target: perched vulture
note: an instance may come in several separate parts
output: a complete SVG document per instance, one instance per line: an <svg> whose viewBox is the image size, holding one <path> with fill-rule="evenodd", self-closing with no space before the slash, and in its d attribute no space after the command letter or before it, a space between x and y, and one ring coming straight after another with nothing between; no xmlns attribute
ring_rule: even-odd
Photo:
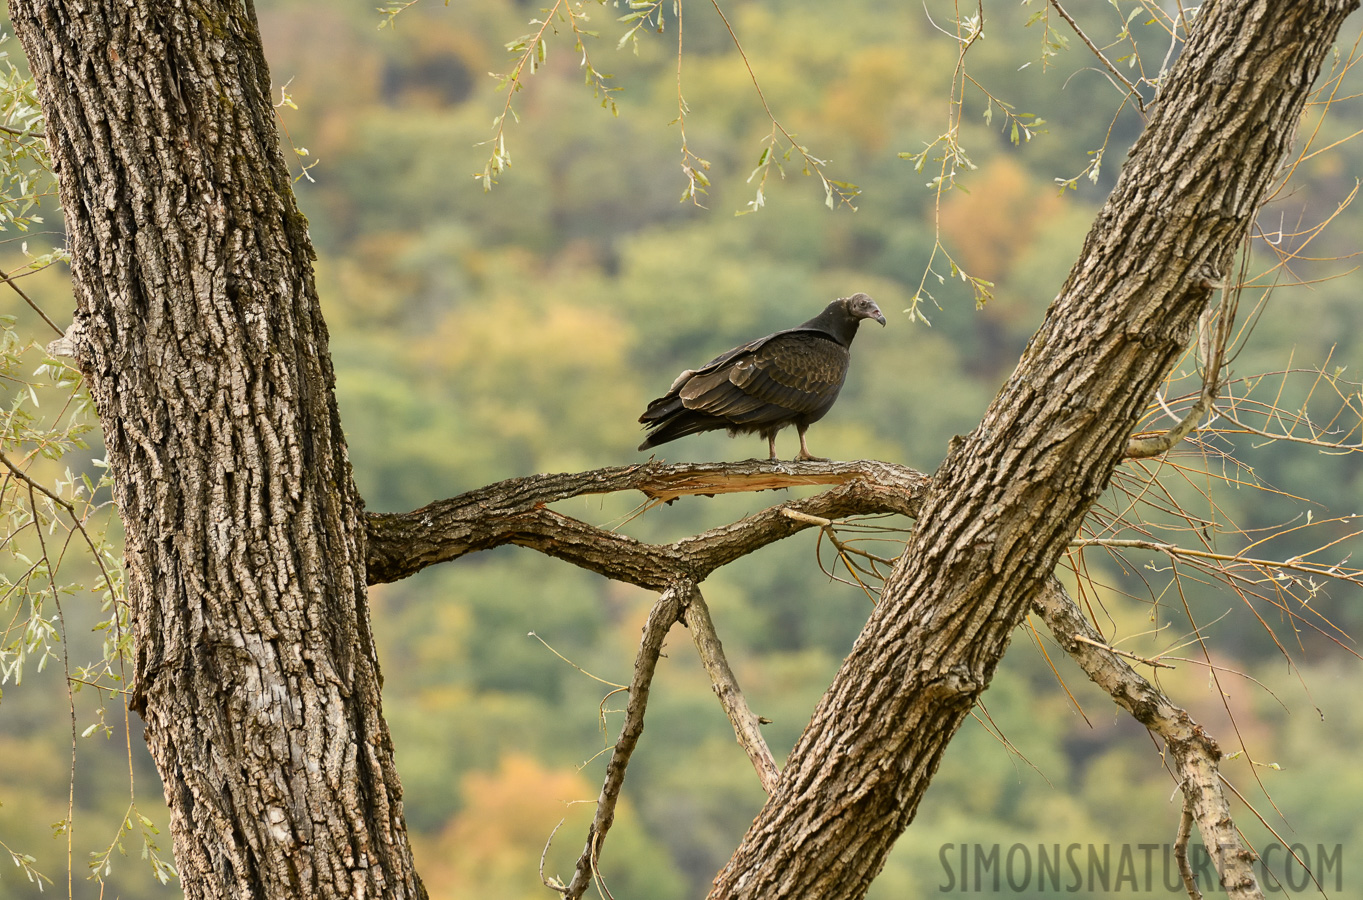
<svg viewBox="0 0 1363 900"><path fill-rule="evenodd" d="M799 326L748 342L719 356L698 369L681 372L665 396L651 402L639 420L649 431L640 451L689 435L724 428L732 435L756 432L767 438L771 459L776 459L775 434L793 423L800 437L799 460L815 460L807 448L805 430L830 410L847 376L851 344L863 319L874 319L884 326L887 321L873 299L863 292L833 301L817 316Z"/></svg>

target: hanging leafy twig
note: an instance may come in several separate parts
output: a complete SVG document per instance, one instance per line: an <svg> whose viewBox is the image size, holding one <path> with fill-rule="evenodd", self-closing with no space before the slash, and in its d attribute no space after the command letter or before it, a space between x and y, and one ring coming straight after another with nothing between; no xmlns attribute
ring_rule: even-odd
<svg viewBox="0 0 1363 900"><path fill-rule="evenodd" d="M1147 106L1135 85L1123 75L1083 31L1075 20L1060 4L1057 0L1050 0L1050 4L1057 12L1070 26L1074 32L1111 74L1124 85L1140 111L1143 115Z"/></svg>
<svg viewBox="0 0 1363 900"><path fill-rule="evenodd" d="M294 184L305 177L307 181L316 183L310 171L320 163L320 159L314 159L310 162L303 162L309 155L308 148L297 146L294 142L285 120L280 111L284 106L297 112L298 106L288 92L288 87L292 82L292 78L280 88L280 100L273 105L276 112L276 120L294 154L299 160L299 174L293 177Z"/></svg>
<svg viewBox="0 0 1363 900"><path fill-rule="evenodd" d="M934 243L908 310L910 320L929 322L922 309L924 300L935 300L927 288L928 278L935 278L940 285L948 278L935 269L939 255L945 260L951 278L960 280L971 288L977 307L983 307L992 297L993 283L983 278L969 274L957 262L942 242L941 210L943 197L947 191L955 188L959 171L976 169L960 140L967 84L980 85L966 72L966 58L970 50L983 35L984 19L983 0L979 0L974 16L957 15L955 34L932 23L938 31L953 38L959 47L948 102L948 120L946 130L916 154L901 151L899 158L912 161L916 173L922 173L929 158L938 163L937 174L926 184L934 193ZM1010 107L988 94L989 101L984 115L992 117L993 103L997 102L1006 115L1013 115ZM1013 118L1014 142L1024 132L1030 139L1030 133L1017 127L1018 118Z"/></svg>
<svg viewBox="0 0 1363 900"><path fill-rule="evenodd" d="M749 175L748 184L760 174L756 196L739 214L754 212L762 208L765 202L763 189L773 164L783 178L784 170L777 158L788 161L797 153L803 161L802 175L818 175L825 192L825 204L830 210L843 205L856 210L852 202L862 191L856 184L828 179L823 170L829 161L814 156L781 124L769 106L750 60L729 21L716 0L710 1L725 27L744 64L759 100L772 126L771 134L763 141L765 145L754 171ZM786 145L784 150L778 150L778 134Z"/></svg>
<svg viewBox="0 0 1363 900"><path fill-rule="evenodd" d="M482 144L492 148L483 171L472 176L480 180L485 191L490 191L499 175L511 165L511 156L506 144L506 125L508 116L518 120L512 105L514 95L525 87L524 75L534 75L548 58L548 34L558 32L555 20L566 24L575 37L574 50L581 55L580 66L584 70L586 83L593 89L593 94L612 115L619 115L613 95L620 90L606 83L614 76L598 71L591 61L584 39L600 37L598 33L580 26L589 20L581 0L556 0L553 6L545 10L542 19L531 19L529 25L539 27L507 44L507 50L517 57L510 74L496 75L499 89L506 90L502 112L493 121L494 135Z"/></svg>
<svg viewBox="0 0 1363 900"><path fill-rule="evenodd" d="M677 0L675 7L677 22L676 86L678 115L672 124L678 125L680 138L681 167L688 184L680 197L680 203L690 199L694 205L703 208L698 195L708 193L709 179L705 173L711 166L710 162L692 152L688 145L684 120L690 109L684 98L682 87L683 41L684 34L683 19L683 3ZM660 32L663 26L661 12L657 12L657 27ZM665 0L659 0L652 8L656 9ZM632 4L642 0L631 0ZM631 33L637 33L637 26Z"/></svg>

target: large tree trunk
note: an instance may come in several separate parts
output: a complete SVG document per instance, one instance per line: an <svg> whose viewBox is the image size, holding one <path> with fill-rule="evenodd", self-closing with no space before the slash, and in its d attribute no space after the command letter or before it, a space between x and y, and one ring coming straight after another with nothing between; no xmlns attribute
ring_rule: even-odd
<svg viewBox="0 0 1363 900"><path fill-rule="evenodd" d="M389 736L381 715L378 668L366 610L364 529L333 397L333 375L313 282L312 249L278 146L266 66L251 3L11 0L11 14L38 83L68 226L76 301L75 352L97 404L126 533L127 571L136 653L133 705L146 721L148 743L166 786L177 865L188 897L422 897L425 893L411 863Z"/></svg>
<svg viewBox="0 0 1363 900"><path fill-rule="evenodd" d="M714 898L853 898L863 896L896 838L910 822L948 743L990 681L1008 640L1123 455L1128 437L1154 391L1183 350L1208 299L1224 277L1287 152L1307 96L1353 0L1220 0L1203 6L1193 35L1158 98L1152 119L1086 241L1080 258L1012 376L976 430L951 452L936 474L913 536L870 619L789 759L780 783L715 885Z"/></svg>

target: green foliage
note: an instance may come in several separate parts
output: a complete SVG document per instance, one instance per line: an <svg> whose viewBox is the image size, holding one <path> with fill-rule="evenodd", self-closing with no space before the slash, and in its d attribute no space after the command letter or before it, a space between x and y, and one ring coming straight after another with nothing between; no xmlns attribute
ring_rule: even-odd
<svg viewBox="0 0 1363 900"><path fill-rule="evenodd" d="M158 825L129 798L135 764L130 745L123 748L123 809L116 815L108 802L119 788L117 756L92 746L94 737L125 743L129 722L123 699L131 653L122 564L122 536L111 498L112 483L102 461L93 457L91 403L75 371L16 336L16 315L4 315L0 346L0 383L4 383L6 403L0 425L0 592L0 685L13 688L0 696L0 746L7 728L42 710L44 714L26 729L34 738L31 747L11 746L2 755L10 764L0 774L0 843L31 884L39 888L65 865L58 847L73 855L88 853L88 877L111 890L135 889L147 875L163 885L176 875L159 844ZM71 771L62 766L36 773L29 761L39 758L60 759L62 743L88 761L103 760L105 776L93 786L70 784ZM132 873L118 861L131 850L141 855L148 868ZM35 842L34 822L54 822L48 843ZM21 310L34 322L33 309Z"/></svg>
<svg viewBox="0 0 1363 900"><path fill-rule="evenodd" d="M561 3L545 11L506 0L456 8L388 4L381 33L371 9L282 0L260 5L272 71L290 86L280 116L316 165L295 185L310 222L354 474L371 510L403 510L510 476L637 462L637 414L677 373L746 338L798 323L832 297L867 289L890 315L890 327L863 334L840 405L810 433L816 453L898 460L931 471L952 435L972 429L1058 289L1140 119L1047 3L1002 9L956 33L953 3L931 2L931 20L896 3L733 4L727 21L687 6L681 88L677 84L674 5ZM560 658L610 682L625 683L650 595L511 548L376 589L372 596L389 719L421 867L434 896L539 897L538 854L561 817L547 873L563 875L580 846L581 821L596 793L623 699ZM60 872L68 833L122 896L166 896L116 852L155 846L154 773L133 736L140 806L129 806L124 743L119 537L85 399L67 368L48 362L32 340L42 326L31 307L5 292L3 453L55 498L2 471L8 540L3 547L6 691L0 702L0 839L20 863L3 890L17 897L25 865ZM942 842L1170 840L1178 811L1150 743L1046 643L1021 634L985 699L989 718L970 724L947 751L931 792L871 895L889 898L938 893ZM615 896L698 896L763 800L680 628L669 640L621 815L603 861ZM1243 607L1210 629L1216 665L1241 670L1285 697L1291 716L1246 681L1231 679L1235 713L1256 759L1280 761L1281 771L1233 762L1235 784L1262 784L1303 835L1350 842L1358 830L1350 762L1363 722L1350 693L1363 668L1319 635L1301 636L1308 700ZM779 757L789 751L870 608L867 596L822 574L812 533L726 568L703 586L731 659ZM1357 367L1363 326L1355 282L1339 279L1272 302L1236 365L1237 375L1302 364ZM1095 616L1138 653L1169 649L1169 610L1140 592L1142 578L1164 590L1168 574L1154 555L1093 563ZM1244 442L1257 480L1351 513L1363 499L1363 471L1349 458ZM646 540L673 540L782 498L691 498L633 519L634 498L575 500L564 511ZM1271 223L1323 220L1353 185L1357 148L1304 161L1300 186ZM1106 23L1116 65L1157 80L1166 46L1121 3ZM1235 733L1204 660L1163 673L1165 685L1220 737ZM1220 509L1247 528L1276 526L1302 513L1299 503L1242 487L1217 493ZM40 141L28 140L5 184L16 231L42 192ZM743 458L766 452L759 439L704 435L661 448L669 460ZM1362 227L1351 207L1311 249L1320 258L1352 252ZM59 264L23 284L49 314L70 307ZM75 683L81 775L69 810L67 685ZM1232 605L1221 589L1188 583L1188 604L1207 622ZM1359 112L1343 108L1321 125L1321 147L1357 131ZM1324 610L1356 634L1363 617L1349 596L1320 596ZM15 128L31 132L32 91L11 80ZM59 567L44 563L39 537L70 550ZM1301 280L1347 268L1298 260ZM1296 409L1310 400L1290 378L1284 401ZM13 255L15 270L61 257Z"/></svg>
<svg viewBox="0 0 1363 900"><path fill-rule="evenodd" d="M33 225L43 223L43 218L35 212L43 197L54 193L51 164L44 138L42 113L37 101L32 80L10 57L11 35L0 33L0 55L0 183L0 231L28 231Z"/></svg>
<svg viewBox="0 0 1363 900"><path fill-rule="evenodd" d="M637 412L681 370L746 337L791 325L833 296L864 288L888 309L910 309L938 237L949 250L927 329L892 316L889 329L863 335L841 404L811 435L817 452L906 460L931 470L952 435L972 428L1062 282L1114 167L1140 125L1111 87L1054 19L1047 23L1045 64L1018 69L1037 48L995 39L971 48L970 73L990 94L970 88L955 140L973 165L939 201L895 151L928 145L941 131L958 45L913 16L860 7L771 11L751 4L729 12L769 104L801 142L861 186L857 214L828 215L822 196L779 181L770 121L755 102L747 67L718 21L687 15L684 114L679 116L674 49L641 27L619 60L597 62L616 73L618 119L594 117L580 74L554 53L517 95L516 165L487 204L451 176L504 98L488 83L455 104L417 111L350 80L349 89L377 99L357 108L303 107L303 115L371 123L318 129L355 136L327 153L331 168L302 193L314 221L338 359L342 408L361 485L373 508L401 508L511 475L632 462ZM509 551L382 589L377 626L384 640L388 703L413 818L425 835L467 810L466 773L495 773L511 753L528 753L549 765L581 764L608 742L618 715L600 731L596 706L610 689L567 666L526 631L593 674L623 682L648 596ZM935 785L876 888L878 897L937 892L943 841L1170 841L1177 811L1147 741L1062 659L1062 690L1040 651L1022 636L985 701L995 725L973 724L950 746ZM770 549L716 575L704 586L727 649L779 755L789 750L870 607L863 593L819 574L813 536ZM762 799L681 633L670 641L627 793L648 836L661 844L696 895L723 862ZM1329 282L1256 333L1253 365L1282 360L1295 341L1319 360L1327 350L1316 335L1358 335L1344 282ZM649 540L670 540L767 503L762 498L683 501L630 522L630 499L576 501L564 511ZM1211 641L1254 678L1297 697L1264 655L1264 633L1237 618ZM666 173L680 144L703 152L707 213L677 201ZM1309 468L1312 483L1341 484L1331 456L1311 459L1286 446L1254 458L1266 482ZM1234 734L1196 662L1168 684L1216 734ZM761 453L758 442L707 434L663 448L666 459L739 458ZM1117 618L1121 636L1149 629L1149 604L1105 592L1097 614ZM1288 803L1313 776L1299 767L1261 776L1275 801ZM1187 585L1197 615L1213 620L1229 602L1211 586ZM1349 800L1320 798L1339 813L1306 816L1314 835L1333 836ZM1264 506L1267 496L1235 489L1220 498L1238 518ZM747 205L766 171L761 215L727 217ZM515 18L485 36L490 48L525 29ZM996 37L1037 9L991 19ZM1094 561L1102 580L1122 580L1121 566ZM1346 507L1361 495L1351 478L1335 503ZM1027 761L989 734L997 726ZM980 312L958 301L993 295ZM1349 112L1330 125L1349 134ZM543 815L544 838L560 815Z"/></svg>
<svg viewBox="0 0 1363 900"><path fill-rule="evenodd" d="M39 891L71 860L88 853L87 875L103 890L140 890L146 878L165 884L176 875L160 848L156 821L129 801L137 760L124 740L129 718L122 699L131 655L122 561L122 534L112 500L112 481L101 458L91 402L75 369L45 352L34 337L46 330L48 339L60 334L50 315L70 289L49 275L63 270L68 254L62 245L31 252L28 244L53 238L32 228L43 221L36 209L54 190L42 118L28 75L0 50L0 229L28 234L0 271L6 286L0 306L0 699L0 742L7 765L0 773L0 846L30 886ZM83 758L115 763L104 772L119 772L117 756L95 746L92 739L117 735L123 747L122 809L115 812L118 775L80 786L71 781L76 750L85 744ZM147 867L134 872L115 861L131 850L140 854ZM11 743L6 734L13 725L32 737L28 745ZM69 763L51 768L33 765L37 759L60 760L65 743ZM45 280L18 282L43 273ZM53 840L34 840L44 830Z"/></svg>

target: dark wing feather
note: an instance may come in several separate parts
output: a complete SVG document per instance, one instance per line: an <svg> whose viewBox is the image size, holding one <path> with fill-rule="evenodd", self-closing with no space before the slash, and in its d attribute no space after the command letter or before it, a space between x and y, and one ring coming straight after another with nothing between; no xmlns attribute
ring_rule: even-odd
<svg viewBox="0 0 1363 900"><path fill-rule="evenodd" d="M773 425L783 426L797 420L812 422L826 412L835 399L845 377L849 356L848 349L817 333L787 332L724 355L686 378L674 395L682 405L666 404L674 413L682 409L723 420L710 426L753 429Z"/></svg>
<svg viewBox="0 0 1363 900"><path fill-rule="evenodd" d="M795 332L781 335L768 342L749 358L738 362L731 370L730 381L754 402L749 407L752 411L744 416L745 424L761 421L799 420L808 423L816 420L826 413L836 399L846 376L850 355L848 348L817 333Z"/></svg>

